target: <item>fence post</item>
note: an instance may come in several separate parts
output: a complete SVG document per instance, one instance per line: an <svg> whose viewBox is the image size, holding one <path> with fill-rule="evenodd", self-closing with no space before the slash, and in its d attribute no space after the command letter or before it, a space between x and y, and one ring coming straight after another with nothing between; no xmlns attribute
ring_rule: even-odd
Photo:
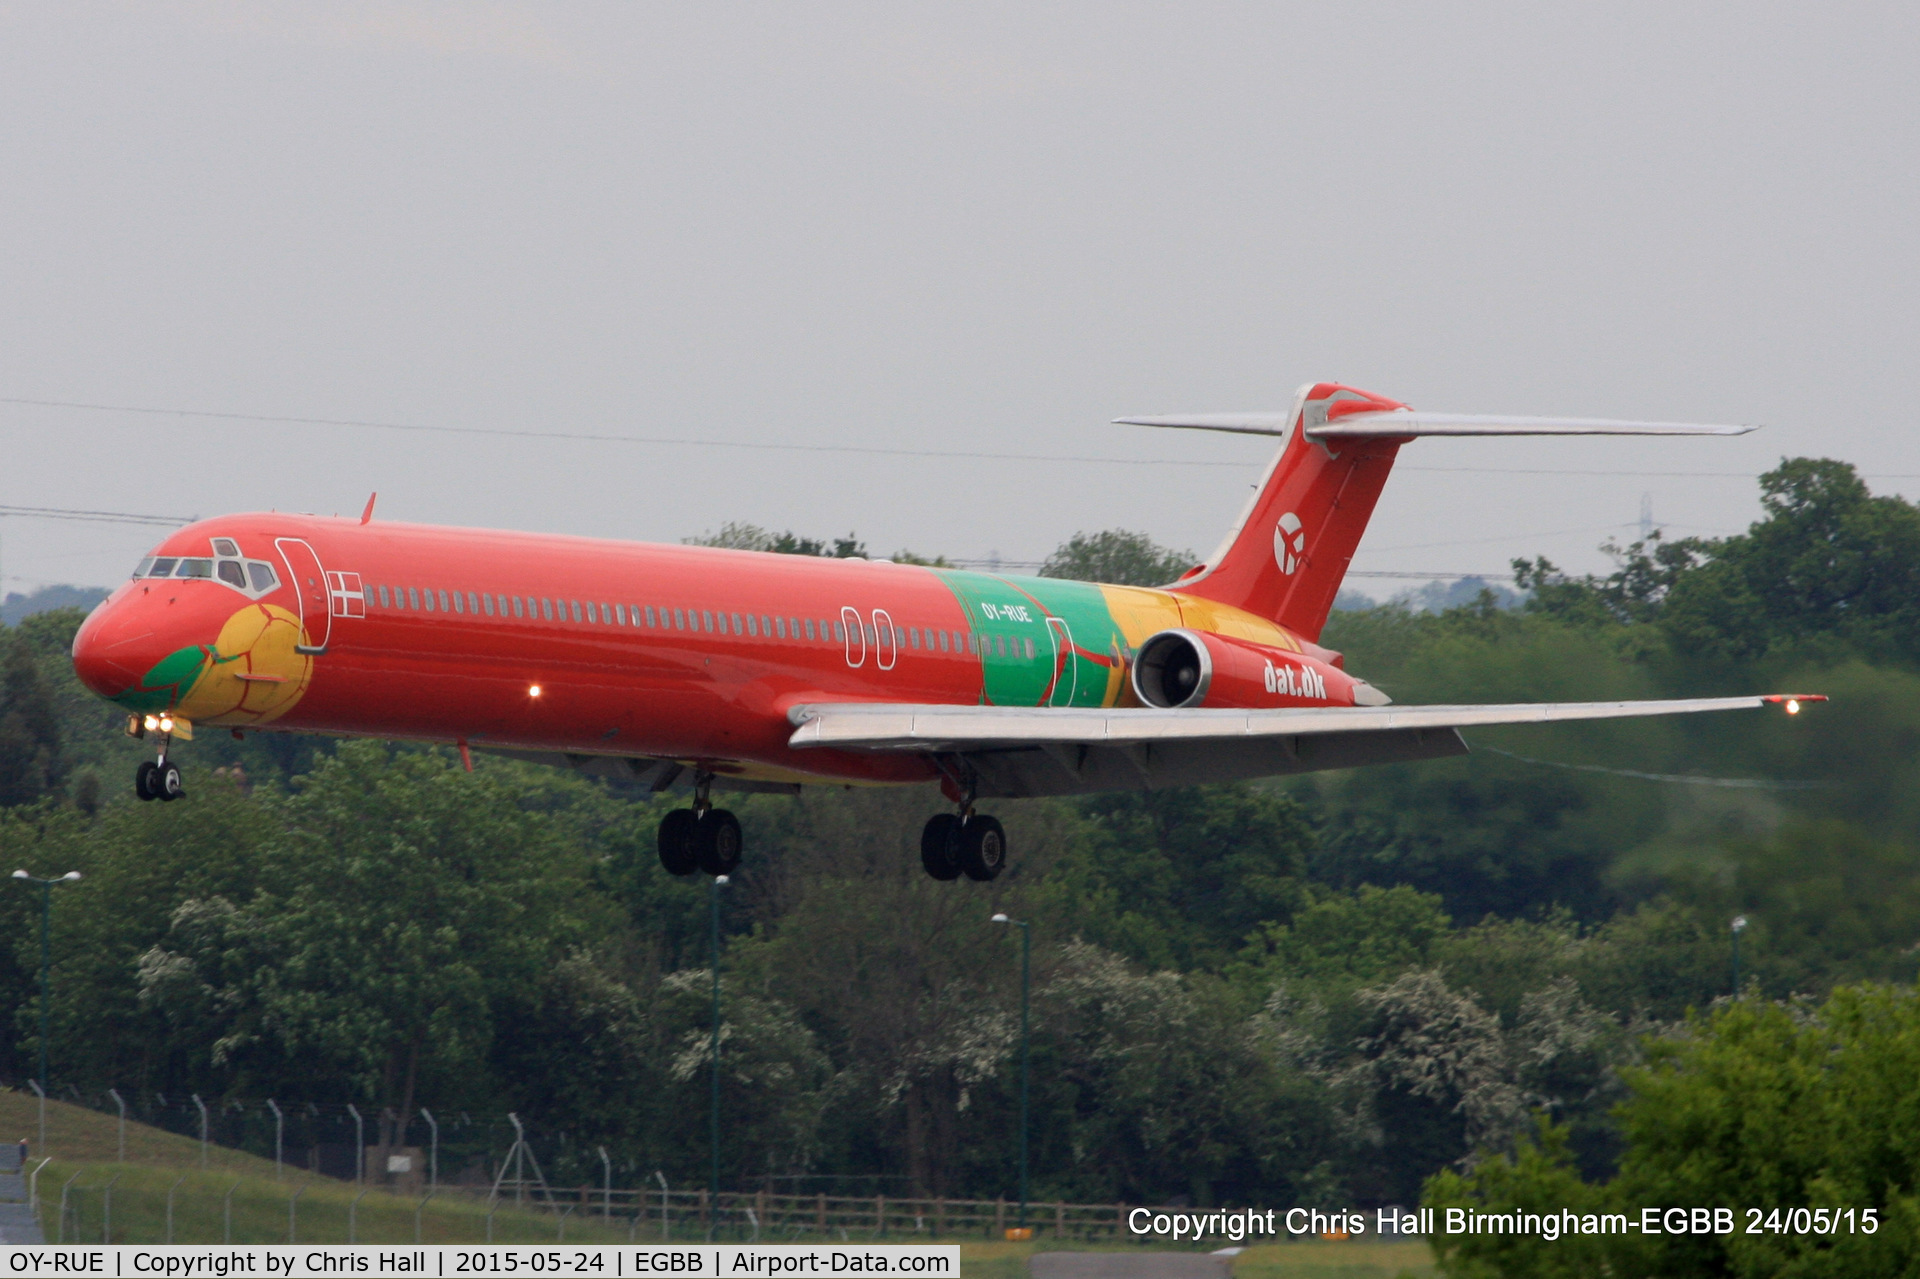
<svg viewBox="0 0 1920 1279"><path fill-rule="evenodd" d="M817 1232L824 1236L827 1231L827 1221L826 1198L825 1193L820 1191L817 1195L816 1216L816 1222Z"/></svg>
<svg viewBox="0 0 1920 1279"><path fill-rule="evenodd" d="M709 1191L703 1188L699 1193L699 1202L700 1219L703 1231L708 1231L708 1237L711 1238L710 1215L710 1202Z"/></svg>
<svg viewBox="0 0 1920 1279"><path fill-rule="evenodd" d="M102 1243L108 1245L111 1241L111 1208L113 1187L124 1173L117 1171L105 1186L103 1194L103 1224Z"/></svg>
<svg viewBox="0 0 1920 1279"><path fill-rule="evenodd" d="M489 1198L489 1206L486 1215L486 1242L492 1243L494 1234L494 1215L497 1211L499 1204L499 1197L496 1190Z"/></svg>
<svg viewBox="0 0 1920 1279"><path fill-rule="evenodd" d="M126 1108L124 1100L115 1089L108 1089L108 1095L114 1099L118 1108L118 1163L126 1163Z"/></svg>
<svg viewBox="0 0 1920 1279"><path fill-rule="evenodd" d="M174 1243L174 1219L173 1214L174 1196L178 1186L184 1182L184 1174L169 1186L166 1202L166 1235L165 1242L169 1244Z"/></svg>
<svg viewBox="0 0 1920 1279"><path fill-rule="evenodd" d="M438 1123L429 1110L423 1107L420 1112L422 1116L429 1125L431 1133L430 1162L429 1168L430 1172L429 1188L430 1192L437 1190Z"/></svg>
<svg viewBox="0 0 1920 1279"><path fill-rule="evenodd" d="M200 1116L200 1168L205 1169L208 1163L208 1114L206 1106L198 1094L190 1094L193 1101L198 1108Z"/></svg>
<svg viewBox="0 0 1920 1279"><path fill-rule="evenodd" d="M886 1234L886 1197L882 1194L878 1194L875 1201L875 1212L876 1230L878 1237L884 1238Z"/></svg>
<svg viewBox="0 0 1920 1279"><path fill-rule="evenodd" d="M77 1171L63 1184L59 1208L59 1218L57 1230L57 1243L65 1244L64 1236L66 1225L69 1197L69 1189L81 1173Z"/></svg>
<svg viewBox="0 0 1920 1279"><path fill-rule="evenodd" d="M349 1244L357 1243L357 1209L360 1202L365 1196L370 1188L363 1187L357 1195L350 1201L349 1212Z"/></svg>
<svg viewBox="0 0 1920 1279"><path fill-rule="evenodd" d="M365 1184L363 1119L354 1104L349 1104L345 1107L355 1122L356 1133L355 1154L356 1184Z"/></svg>
<svg viewBox="0 0 1920 1279"><path fill-rule="evenodd" d="M304 1181L295 1190L289 1199L288 1234L288 1244L293 1244L296 1240L296 1225L297 1203L306 1186Z"/></svg>
<svg viewBox="0 0 1920 1279"><path fill-rule="evenodd" d="M275 1156L275 1177L277 1181L282 1179L283 1171L283 1134L284 1116L275 1099L268 1098L265 1103L276 1119Z"/></svg>
<svg viewBox="0 0 1920 1279"><path fill-rule="evenodd" d="M603 1166L603 1221L611 1223L611 1175L610 1162L604 1145L595 1147Z"/></svg>
<svg viewBox="0 0 1920 1279"><path fill-rule="evenodd" d="M670 1189L662 1171L657 1169L655 1175L662 1189L662 1212L661 1216L662 1230L662 1240L667 1241L671 1239L671 1230L669 1201Z"/></svg>
<svg viewBox="0 0 1920 1279"><path fill-rule="evenodd" d="M39 1207L37 1195L37 1179L41 1172L51 1161L50 1157L43 1157L40 1164L36 1166L29 1179L29 1211L37 1218Z"/></svg>
<svg viewBox="0 0 1920 1279"><path fill-rule="evenodd" d="M998 1237L1004 1237L1004 1225L1006 1201L1003 1196L995 1201L993 1236Z"/></svg>
<svg viewBox="0 0 1920 1279"><path fill-rule="evenodd" d="M415 1216L415 1237L414 1241L417 1245L422 1242L422 1218L425 1206L434 1197L435 1191L431 1190L424 1196L416 1207Z"/></svg>
<svg viewBox="0 0 1920 1279"><path fill-rule="evenodd" d="M568 1217L574 1209L575 1205L569 1203L559 1215L557 1226L556 1242L563 1243L565 1226Z"/></svg>
<svg viewBox="0 0 1920 1279"><path fill-rule="evenodd" d="M38 1099L38 1110L39 1114L38 1127L38 1148L44 1155L47 1144L46 1103L46 1095L40 1081L36 1079L28 1081Z"/></svg>
<svg viewBox="0 0 1920 1279"><path fill-rule="evenodd" d="M939 1238L945 1233L947 1200L942 1196L936 1201L934 1238Z"/></svg>
<svg viewBox="0 0 1920 1279"><path fill-rule="evenodd" d="M231 1235L231 1199L241 1182L237 1179L223 1197L223 1242L230 1244L232 1242Z"/></svg>

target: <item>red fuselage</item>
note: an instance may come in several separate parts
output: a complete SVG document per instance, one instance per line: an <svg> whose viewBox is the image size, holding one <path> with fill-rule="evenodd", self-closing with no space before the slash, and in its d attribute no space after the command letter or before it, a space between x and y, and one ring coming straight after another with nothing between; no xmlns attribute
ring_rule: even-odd
<svg viewBox="0 0 1920 1279"><path fill-rule="evenodd" d="M176 532L83 625L74 642L75 669L91 688L137 714L166 713L200 726L256 727L585 755L681 761L720 775L768 781L922 782L939 774L925 756L789 748L791 706L827 702L1109 706L1137 704L1126 673L1140 642L1171 626L1230 636L1304 658L1311 648L1272 623L1212 601L1165 592L873 562L273 514L221 517ZM1314 704L1311 679L1285 683L1268 704Z"/></svg>

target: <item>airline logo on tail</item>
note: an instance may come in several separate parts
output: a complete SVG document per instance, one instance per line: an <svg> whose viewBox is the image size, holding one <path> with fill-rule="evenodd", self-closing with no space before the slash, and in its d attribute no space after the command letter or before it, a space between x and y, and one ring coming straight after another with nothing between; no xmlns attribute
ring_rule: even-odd
<svg viewBox="0 0 1920 1279"><path fill-rule="evenodd" d="M1274 551L1276 563L1284 575L1293 575L1304 558L1305 535L1300 517L1291 510L1280 516L1274 535Z"/></svg>

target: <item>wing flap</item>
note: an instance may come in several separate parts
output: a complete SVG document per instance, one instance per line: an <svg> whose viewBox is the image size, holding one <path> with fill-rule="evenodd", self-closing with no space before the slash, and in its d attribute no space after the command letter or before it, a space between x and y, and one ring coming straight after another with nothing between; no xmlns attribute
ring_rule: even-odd
<svg viewBox="0 0 1920 1279"><path fill-rule="evenodd" d="M1817 695L1772 694L1735 697L1604 702L1264 709L1260 710L1166 710L1154 708L1062 708L843 703L807 703L790 709L791 747L938 752L999 747L1150 745L1159 742L1210 742L1371 732L1398 732L1700 713L1759 708L1767 704L1825 700Z"/></svg>

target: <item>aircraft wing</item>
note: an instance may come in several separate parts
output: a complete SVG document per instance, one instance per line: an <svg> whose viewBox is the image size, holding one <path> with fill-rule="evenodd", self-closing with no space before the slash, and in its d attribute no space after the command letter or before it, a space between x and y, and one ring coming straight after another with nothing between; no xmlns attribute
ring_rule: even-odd
<svg viewBox="0 0 1920 1279"><path fill-rule="evenodd" d="M908 751L963 756L979 775L981 796L1030 796L1121 789L1147 789L1466 754L1460 728L1713 712L1820 700L1824 697L1781 695L1610 702L1257 709L1064 708L810 702L790 709L791 747L861 751Z"/></svg>

